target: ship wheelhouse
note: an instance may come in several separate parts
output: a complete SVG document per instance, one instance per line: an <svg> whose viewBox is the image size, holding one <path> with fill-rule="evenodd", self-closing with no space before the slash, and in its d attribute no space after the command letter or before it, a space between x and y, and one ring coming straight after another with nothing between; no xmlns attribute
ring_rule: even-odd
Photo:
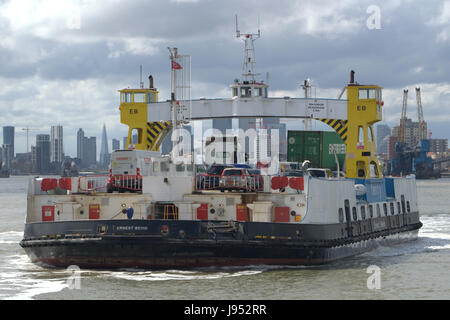
<svg viewBox="0 0 450 320"><path fill-rule="evenodd" d="M253 98L268 98L268 85L262 82L250 81L244 81L240 82L237 78L231 86L232 92L232 99L241 98L246 98L244 99Z"/></svg>

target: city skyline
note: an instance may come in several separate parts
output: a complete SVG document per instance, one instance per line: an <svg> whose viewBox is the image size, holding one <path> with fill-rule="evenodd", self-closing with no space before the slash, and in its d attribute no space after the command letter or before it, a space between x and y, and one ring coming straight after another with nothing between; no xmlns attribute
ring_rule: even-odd
<svg viewBox="0 0 450 320"><path fill-rule="evenodd" d="M14 141L14 154L21 153L26 153L26 133L21 132L16 129L22 129L11 126L4 126L7 127L11 127L15 128ZM29 141L28 150L31 154L31 147L36 145L34 142L39 135L51 135L52 127L57 127L57 125L50 125L47 131L44 129L40 129L34 133L30 132L28 137ZM65 151L67 150L65 146L66 142L68 139L64 137L63 138L64 143L62 147L63 153L65 156L69 156L72 158L79 158L77 151L77 136L75 132L75 141L69 143L70 149L69 151ZM107 139L108 147L108 151L109 149L113 150L112 147L113 140L121 141L121 137ZM97 160L99 159L100 153L100 149L98 149L97 154ZM0 130L0 141L3 141L3 137ZM70 132L68 137L72 138L73 136ZM94 135L95 138L101 137L101 133L99 136ZM99 129L102 130L103 128ZM83 129L79 128L77 129Z"/></svg>

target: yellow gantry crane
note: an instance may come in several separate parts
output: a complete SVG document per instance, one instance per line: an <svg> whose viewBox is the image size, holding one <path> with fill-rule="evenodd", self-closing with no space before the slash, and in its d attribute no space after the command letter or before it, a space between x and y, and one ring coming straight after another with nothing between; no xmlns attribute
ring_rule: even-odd
<svg viewBox="0 0 450 320"><path fill-rule="evenodd" d="M382 120L382 87L375 85L360 85L354 81L354 75L352 71L350 83L346 87L347 93L346 116L340 119L312 117L327 124L337 132L346 144L346 176L352 178L382 178L379 161L375 155L376 148L373 124ZM129 126L127 146L131 144L132 135L136 134L139 138L133 148L140 150L158 151L161 143L173 127L170 119L168 110L174 106L163 102L158 103L158 91L153 86L153 81L150 77L150 88L126 89L120 90L121 101L120 105L121 117L121 123ZM280 105L274 110L280 110L278 117L283 117L282 111L285 104L284 100L258 97L257 99L271 99L272 103ZM217 115L212 114L206 108L201 115L197 113L193 119L213 118ZM208 105L223 104L225 100L215 99L208 101ZM148 122L150 109L153 113L152 118L158 117L161 121ZM259 113L254 115L246 115L264 117L270 114ZM272 109L269 117L276 117ZM247 104L249 99L241 101L243 105ZM198 101L200 107L203 101ZM230 113L229 117L235 116Z"/></svg>

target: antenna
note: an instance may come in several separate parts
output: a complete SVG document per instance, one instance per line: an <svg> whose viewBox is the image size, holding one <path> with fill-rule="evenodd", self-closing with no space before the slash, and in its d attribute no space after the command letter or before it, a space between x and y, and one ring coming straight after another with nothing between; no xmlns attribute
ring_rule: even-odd
<svg viewBox="0 0 450 320"><path fill-rule="evenodd" d="M142 65L140 65L140 88L142 89L144 88L144 84L142 80Z"/></svg>
<svg viewBox="0 0 450 320"><path fill-rule="evenodd" d="M246 33L242 34L238 28L238 20L237 13L235 17L236 25L236 37L241 38L244 42L244 60L242 68L242 75L244 81L249 81L255 82L255 77L259 75L255 70L256 68L255 56L254 41L260 38L261 33L259 27L259 14L258 17L258 33Z"/></svg>
<svg viewBox="0 0 450 320"><path fill-rule="evenodd" d="M258 37L260 37L260 16L258 12L258 17L257 21L258 27Z"/></svg>

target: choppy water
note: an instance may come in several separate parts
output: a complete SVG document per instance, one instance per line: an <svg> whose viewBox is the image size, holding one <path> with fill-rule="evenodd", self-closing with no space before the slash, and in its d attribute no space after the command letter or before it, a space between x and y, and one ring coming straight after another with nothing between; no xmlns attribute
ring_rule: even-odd
<svg viewBox="0 0 450 320"><path fill-rule="evenodd" d="M70 280L71 273L64 269L46 269L32 264L18 243L22 238L26 204L26 193L28 177L14 177L0 180L0 299L163 299L180 300L187 299L244 300L261 299L265 300L302 299L450 299L450 293L450 186L450 178L430 181L418 181L418 199L423 227L420 231L418 240L390 247L381 247L368 253L320 267L309 267L255 266L244 268L233 268L153 271L135 270L104 271L90 270L81 270L79 284ZM367 268L373 264L380 268L380 289L369 290L367 286L368 273ZM77 285L78 289L71 289L71 285Z"/></svg>

